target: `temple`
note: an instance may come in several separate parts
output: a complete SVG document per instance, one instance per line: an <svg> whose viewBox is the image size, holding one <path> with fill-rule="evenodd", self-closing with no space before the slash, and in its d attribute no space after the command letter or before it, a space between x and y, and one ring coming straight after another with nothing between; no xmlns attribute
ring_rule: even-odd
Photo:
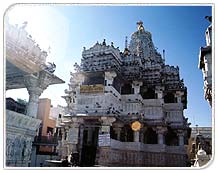
<svg viewBox="0 0 218 173"><path fill-rule="evenodd" d="M25 29L27 24L25 21L21 27L10 25L7 18L5 21L5 27L6 69L6 92L11 89L15 89L26 88L28 92L29 96L29 100L27 105L22 104L17 102L10 98L6 99L6 147L5 145L6 151L5 157L6 155L6 166L11 167L25 167L30 166L31 161L32 147L32 143L34 140L34 138L37 134L41 120L37 118L37 113L39 101L39 97L43 92L49 85L58 84L64 83L64 81L53 74L55 68L54 64L50 65L46 65L46 57L48 56L47 52L42 50L39 46L28 33Z"/></svg>
<svg viewBox="0 0 218 173"><path fill-rule="evenodd" d="M206 44L206 46L202 47L200 47L199 58L199 66L198 64L199 69L201 69L203 74L204 88L204 94L205 100L207 100L211 107L212 105L212 23L207 28L205 32ZM212 22L212 16L207 16L205 17L210 23Z"/></svg>
<svg viewBox="0 0 218 173"><path fill-rule="evenodd" d="M109 46L104 38L102 43L97 42L94 46L88 49L84 48L82 55L81 64L75 64L75 73L71 73L69 88L65 90L66 95L62 97L66 100L68 114L59 120L59 124L57 129L62 137L58 149L62 154L62 158L73 153L78 153L80 166L92 166L96 165L105 166L181 166L186 166L187 156L185 146L188 142L190 135L190 129L188 119L184 117L183 111L187 106L187 89L179 74L179 67L170 66L165 64L165 50L162 56L154 46L152 39L152 34L144 28L142 21L139 20L137 30L131 36L129 44L126 37L125 48L123 52L114 46L113 41Z"/></svg>

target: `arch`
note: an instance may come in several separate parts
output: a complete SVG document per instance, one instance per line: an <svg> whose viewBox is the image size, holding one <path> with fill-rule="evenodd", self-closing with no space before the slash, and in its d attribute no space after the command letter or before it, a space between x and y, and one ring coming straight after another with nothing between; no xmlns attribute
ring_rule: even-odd
<svg viewBox="0 0 218 173"><path fill-rule="evenodd" d="M133 89L131 84L129 83L125 84L124 84L121 89L121 94L133 94L134 93L134 89Z"/></svg>
<svg viewBox="0 0 218 173"><path fill-rule="evenodd" d="M165 136L165 141L166 145L173 146L178 146L179 144L179 142L177 134L169 127L168 126L168 130Z"/></svg>
<svg viewBox="0 0 218 173"><path fill-rule="evenodd" d="M146 131L144 135L144 143L149 144L157 144L158 143L157 136L156 132L150 127L146 130Z"/></svg>
<svg viewBox="0 0 218 173"><path fill-rule="evenodd" d="M152 88L147 88L146 86L142 86L141 88L140 86L140 93L143 99L155 99L156 97L155 90Z"/></svg>

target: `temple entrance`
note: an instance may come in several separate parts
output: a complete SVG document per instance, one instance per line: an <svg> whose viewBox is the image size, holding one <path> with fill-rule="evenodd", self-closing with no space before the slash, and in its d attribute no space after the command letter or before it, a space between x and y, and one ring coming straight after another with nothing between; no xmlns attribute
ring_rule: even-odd
<svg viewBox="0 0 218 173"><path fill-rule="evenodd" d="M98 140L99 126L85 126L83 133L83 140L81 154L80 166L86 167L90 167L95 165L96 153L98 142Z"/></svg>

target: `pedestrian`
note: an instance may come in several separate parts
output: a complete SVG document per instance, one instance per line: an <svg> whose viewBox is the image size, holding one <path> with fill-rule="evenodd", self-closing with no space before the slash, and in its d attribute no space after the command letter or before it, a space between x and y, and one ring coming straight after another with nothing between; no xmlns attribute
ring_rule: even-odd
<svg viewBox="0 0 218 173"><path fill-rule="evenodd" d="M70 162L71 160L71 165L74 167L79 166L79 153L76 151L75 151L71 153L71 157Z"/></svg>
<svg viewBox="0 0 218 173"><path fill-rule="evenodd" d="M68 157L67 155L64 160L62 162L62 167L68 167L69 166Z"/></svg>

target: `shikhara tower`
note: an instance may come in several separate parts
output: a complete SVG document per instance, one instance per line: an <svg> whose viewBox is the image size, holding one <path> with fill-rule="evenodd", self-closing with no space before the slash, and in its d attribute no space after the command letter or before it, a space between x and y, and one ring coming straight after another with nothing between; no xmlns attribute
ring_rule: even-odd
<svg viewBox="0 0 218 173"><path fill-rule="evenodd" d="M124 53L122 52L112 44L107 46L105 39L102 43L97 43L89 49L84 48L80 65L75 64L76 73L71 73L71 77L69 85L69 89L65 91L66 95L64 97L66 101L69 114L63 117L59 124L60 126L60 133L65 134L59 147L62 152L62 156L68 155L73 152L78 152L80 156L80 166L87 166L99 165L104 166L186 166L186 155L185 144L187 143L190 132L189 124L183 114L183 110L186 109L187 101L187 89L184 84L179 75L179 67L166 65L164 59L154 46L151 33L144 29L143 22L139 21L137 31L132 34L129 46L126 40Z"/></svg>

